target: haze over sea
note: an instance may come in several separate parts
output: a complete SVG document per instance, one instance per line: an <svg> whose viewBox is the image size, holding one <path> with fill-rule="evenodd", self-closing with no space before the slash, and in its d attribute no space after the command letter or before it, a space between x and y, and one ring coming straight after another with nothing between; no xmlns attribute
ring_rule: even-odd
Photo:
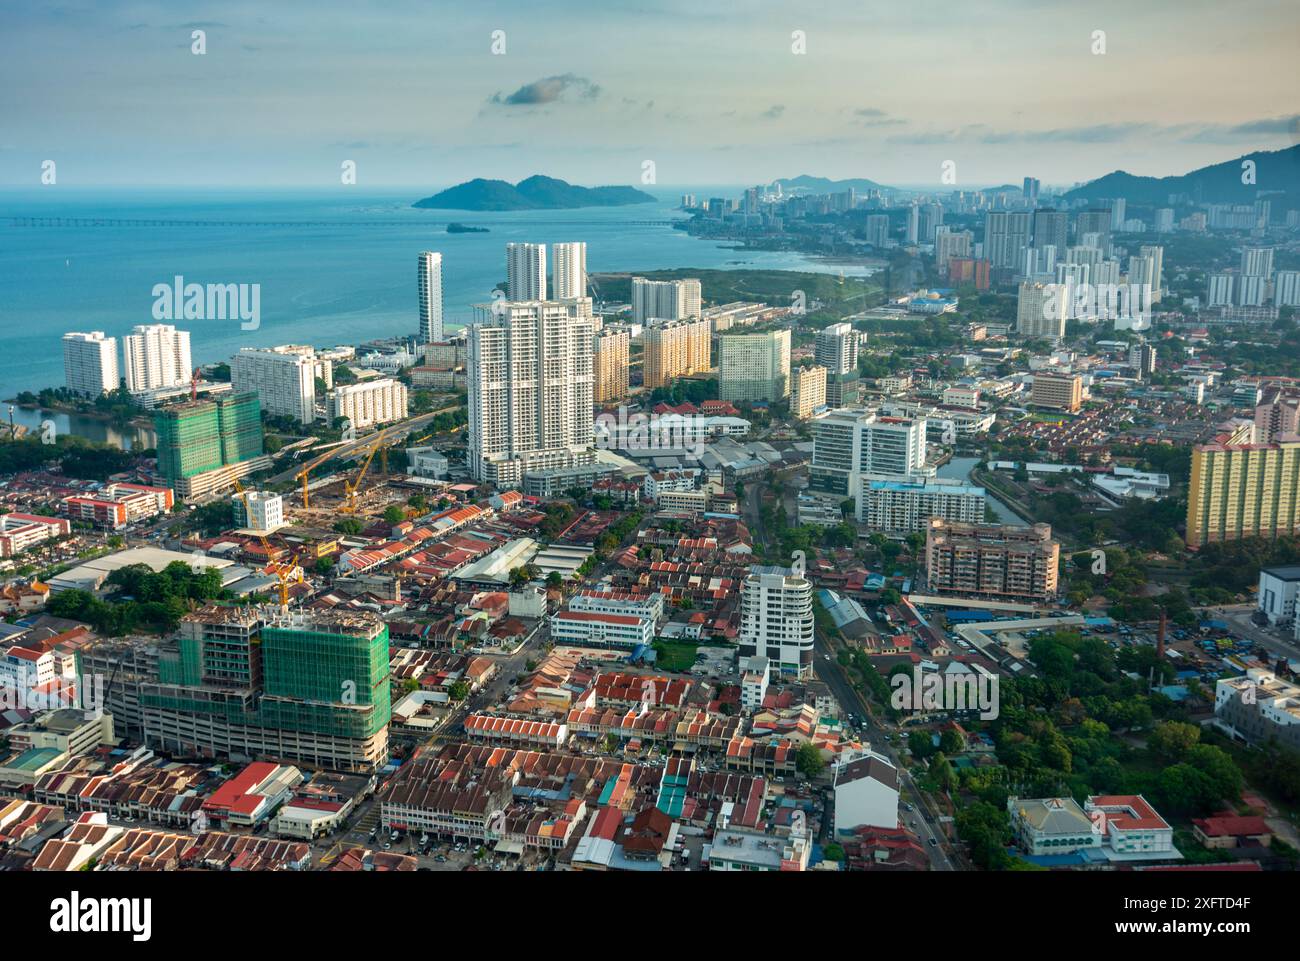
<svg viewBox="0 0 1300 961"><path fill-rule="evenodd" d="M411 204L437 188L366 190L344 186L331 191L81 188L60 186L0 189L0 398L64 383L60 336L67 331L100 330L120 338L138 324L154 323L152 287L182 274L186 283L261 284L261 324L258 330L242 331L238 320L174 321L190 333L195 364L226 360L240 348L298 342L324 346L411 334L416 330L416 254L425 249L442 252L445 314L449 328L471 318L470 304L489 301L492 288L505 278L505 243L587 241L589 273L683 267L796 269L837 273L842 269L792 252L737 251L666 226L634 225L628 221L675 219L681 194L736 196L737 188L697 187L651 190L659 202L619 207L553 211L481 212L412 209ZM236 221L243 223L296 222L287 226L13 226L12 217L115 218L129 220ZM449 221L490 228L490 233L446 234Z"/></svg>

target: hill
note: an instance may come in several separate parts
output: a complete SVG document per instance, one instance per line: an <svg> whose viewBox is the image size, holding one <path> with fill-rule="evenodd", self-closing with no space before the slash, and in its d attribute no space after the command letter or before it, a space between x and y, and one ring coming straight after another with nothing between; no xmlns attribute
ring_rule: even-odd
<svg viewBox="0 0 1300 961"><path fill-rule="evenodd" d="M1168 205L1170 195L1183 194L1195 200L1214 203L1252 203L1261 191L1286 193L1293 198L1300 197L1300 144L1278 151L1256 151L1228 161L1198 169L1182 175L1157 178L1132 175L1124 171L1115 171L1064 194L1067 200L1092 200L1121 197L1136 205ZM1243 160L1255 161L1255 184L1242 184Z"/></svg>
<svg viewBox="0 0 1300 961"><path fill-rule="evenodd" d="M863 191L889 189L873 181L863 178L854 178L838 180L808 175L800 175L793 178L781 178L773 182L780 185L783 193L798 193L821 194L843 192L851 188L857 191Z"/></svg>
<svg viewBox="0 0 1300 961"><path fill-rule="evenodd" d="M629 186L606 186L590 188L571 184L559 179L535 175L512 185L506 181L477 178L414 202L415 208L484 211L499 211L565 209L599 206L615 206L653 202L657 198Z"/></svg>

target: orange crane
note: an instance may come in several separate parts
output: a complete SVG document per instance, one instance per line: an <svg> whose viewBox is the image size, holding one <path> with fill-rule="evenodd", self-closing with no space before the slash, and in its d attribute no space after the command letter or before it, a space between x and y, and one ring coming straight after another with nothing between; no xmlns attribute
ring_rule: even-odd
<svg viewBox="0 0 1300 961"><path fill-rule="evenodd" d="M274 560L274 552L266 536L262 533L258 533L259 540L267 556L267 569L276 575L278 581L277 592L282 610L288 610L288 590L290 579L285 573L282 565ZM248 492L236 478L235 488L244 503L246 523L252 523L252 515Z"/></svg>
<svg viewBox="0 0 1300 961"><path fill-rule="evenodd" d="M353 513L357 510L356 495L375 455L383 446L383 440L386 432L380 432L371 446L359 472L352 481L345 481L346 503L340 506L339 510L348 513Z"/></svg>

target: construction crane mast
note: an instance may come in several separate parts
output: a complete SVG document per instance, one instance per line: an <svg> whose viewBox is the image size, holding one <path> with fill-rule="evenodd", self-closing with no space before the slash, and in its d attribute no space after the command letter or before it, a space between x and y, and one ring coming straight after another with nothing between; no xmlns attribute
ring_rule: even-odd
<svg viewBox="0 0 1300 961"><path fill-rule="evenodd" d="M277 592L281 610L288 610L288 595L289 579L284 572L283 566L274 560L272 547L267 537L259 531L257 535L267 557L268 569L276 575L278 581ZM252 514L248 491L243 486L237 478L234 483L236 490L244 503L245 513L245 521L251 525L252 521Z"/></svg>

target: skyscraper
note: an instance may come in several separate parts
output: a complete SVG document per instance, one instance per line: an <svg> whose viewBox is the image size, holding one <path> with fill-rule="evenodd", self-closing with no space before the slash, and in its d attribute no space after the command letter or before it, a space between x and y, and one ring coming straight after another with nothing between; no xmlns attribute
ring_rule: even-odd
<svg viewBox="0 0 1300 961"><path fill-rule="evenodd" d="M719 339L719 399L732 401L775 401L790 396L790 331L786 329L749 334L723 334Z"/></svg>
<svg viewBox="0 0 1300 961"><path fill-rule="evenodd" d="M629 366L630 334L625 328L602 328L595 337L593 362L594 366L594 403L601 404L620 400L627 395L629 387Z"/></svg>
<svg viewBox="0 0 1300 961"><path fill-rule="evenodd" d="M424 343L439 343L444 338L443 308L442 257L439 252L426 251L419 253L417 260L417 277L419 308L419 334Z"/></svg>
<svg viewBox="0 0 1300 961"><path fill-rule="evenodd" d="M639 277L633 277L631 283L632 319L634 324L646 324L653 320L675 320L701 316L702 306L701 287L700 280L691 278L663 281L653 281Z"/></svg>
<svg viewBox="0 0 1300 961"><path fill-rule="evenodd" d="M1017 330L1020 335L1029 338L1046 338L1058 341L1064 337L1070 296L1069 288L1062 290L1061 285L1023 282L1019 286L1017 305Z"/></svg>
<svg viewBox="0 0 1300 961"><path fill-rule="evenodd" d="M646 327L643 336L643 385L647 388L663 387L679 377L707 371L712 367L710 324L708 320L696 318L658 322Z"/></svg>
<svg viewBox="0 0 1300 961"><path fill-rule="evenodd" d="M65 385L69 391L83 396L97 397L106 392L116 390L120 385L116 338L106 336L101 330L87 333L71 332L64 334L62 339L65 371Z"/></svg>
<svg viewBox="0 0 1300 961"><path fill-rule="evenodd" d="M546 280L547 273L545 244L509 243L507 247L507 300L519 302L545 300L547 287Z"/></svg>
<svg viewBox="0 0 1300 961"><path fill-rule="evenodd" d="M211 401L194 401L158 409L154 414L158 472L179 497L199 496L232 486L236 479L270 466L270 458L263 453L263 436L257 394L249 392L235 392Z"/></svg>
<svg viewBox="0 0 1300 961"><path fill-rule="evenodd" d="M291 417L305 425L315 421L315 374L318 363L310 346L287 345L272 348L242 348L231 360L231 384L236 392L252 391L256 393L264 409L270 414Z"/></svg>
<svg viewBox="0 0 1300 961"><path fill-rule="evenodd" d="M142 394L152 390L173 387L189 382L192 373L189 331L177 331L171 324L137 325L131 334L123 338L123 369L127 390L134 394Z"/></svg>
<svg viewBox="0 0 1300 961"><path fill-rule="evenodd" d="M839 322L828 326L817 332L815 339L815 357L817 364L825 368L830 376L855 372L858 366L859 346L859 335L850 322Z"/></svg>
<svg viewBox="0 0 1300 961"><path fill-rule="evenodd" d="M1282 441L1269 443L1241 444L1210 444L1193 447L1186 524L1186 544L1194 549L1208 543L1252 537L1271 538L1300 534L1300 442Z"/></svg>
<svg viewBox="0 0 1300 961"><path fill-rule="evenodd" d="M552 244L554 299L561 300L587 296L586 242L571 242Z"/></svg>
<svg viewBox="0 0 1300 961"><path fill-rule="evenodd" d="M472 478L501 488L518 487L527 472L589 465L594 462L593 435L593 351L594 329L589 298L566 301L509 302L475 306L475 319L468 330L469 435L467 461Z"/></svg>
<svg viewBox="0 0 1300 961"><path fill-rule="evenodd" d="M739 639L740 657L766 657L770 675L803 679L811 676L814 656L814 631L811 582L805 577L805 560L802 552L795 552L792 567L753 566L741 585L741 623Z"/></svg>
<svg viewBox="0 0 1300 961"><path fill-rule="evenodd" d="M1066 251L1068 241L1068 212L1051 209L1041 209L1034 212L1033 242L1035 247L1055 246L1058 252Z"/></svg>
<svg viewBox="0 0 1300 961"><path fill-rule="evenodd" d="M985 217L984 256L994 268L1015 268L1020 260L1020 250L1029 245L1032 225L1032 216L1029 212L1009 211L989 211Z"/></svg>
<svg viewBox="0 0 1300 961"><path fill-rule="evenodd" d="M814 449L810 469L809 489L842 497L858 497L863 479L868 475L885 475L896 478L916 476L925 467L927 419L923 417L907 418L881 416L875 409L847 408L830 412L813 420Z"/></svg>

